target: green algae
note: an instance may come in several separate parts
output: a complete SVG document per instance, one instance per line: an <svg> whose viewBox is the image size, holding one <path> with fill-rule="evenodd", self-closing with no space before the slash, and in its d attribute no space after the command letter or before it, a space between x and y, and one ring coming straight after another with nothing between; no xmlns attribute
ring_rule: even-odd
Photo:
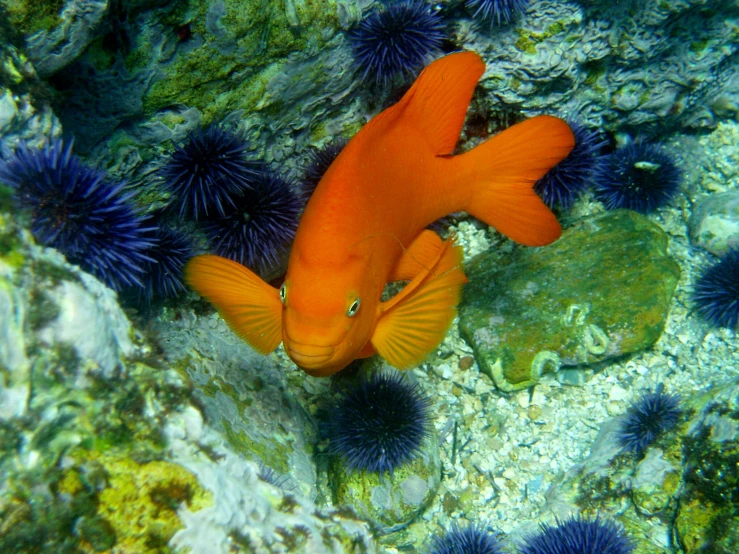
<svg viewBox="0 0 739 554"><path fill-rule="evenodd" d="M39 31L49 31L61 21L61 11L65 4L65 0L0 0L0 8L5 10L5 14L8 18L10 23L19 31L25 35L29 35Z"/></svg>

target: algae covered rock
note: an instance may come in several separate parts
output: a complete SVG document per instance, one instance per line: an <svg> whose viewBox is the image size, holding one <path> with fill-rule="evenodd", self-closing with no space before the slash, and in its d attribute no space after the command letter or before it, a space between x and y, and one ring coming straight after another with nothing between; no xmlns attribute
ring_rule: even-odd
<svg viewBox="0 0 739 554"><path fill-rule="evenodd" d="M590 218L565 231L558 241L546 248L518 248L502 265L493 261L494 253L483 253L472 260L465 269L470 281L465 288L460 310L460 333L473 348L481 370L490 375L499 389L508 391L524 388L536 383L545 370L557 371L563 367L583 367L647 348L657 340L663 331L667 311L679 277L679 266L667 254L667 234L645 216L624 209Z"/></svg>
<svg viewBox="0 0 739 554"><path fill-rule="evenodd" d="M441 468L438 439L435 433L431 433L423 443L420 456L391 473L373 473L365 471L354 471L347 469L340 457L332 456L329 463L329 483L335 504L349 506L362 518L370 522L377 532L381 534L391 533L405 527L424 511L433 500L441 480Z"/></svg>

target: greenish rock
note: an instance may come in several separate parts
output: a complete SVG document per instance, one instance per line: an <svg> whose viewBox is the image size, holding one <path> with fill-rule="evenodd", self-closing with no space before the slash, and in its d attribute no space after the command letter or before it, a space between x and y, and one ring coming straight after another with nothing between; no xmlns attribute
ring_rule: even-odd
<svg viewBox="0 0 739 554"><path fill-rule="evenodd" d="M706 552L717 554L735 554L739 549L739 459L739 380L734 380L696 399L691 404L698 412L691 422L690 430L683 442L684 466L684 486L675 520L675 535L687 554Z"/></svg>
<svg viewBox="0 0 739 554"><path fill-rule="evenodd" d="M432 432L423 443L419 457L395 470L392 474L386 473L381 474L364 471L353 471L347 468L339 456L330 457L328 475L334 503L351 507L359 517L369 522L378 534L382 535L403 529L422 513L430 504L434 498L441 480L441 467L437 434Z"/></svg>
<svg viewBox="0 0 739 554"><path fill-rule="evenodd" d="M690 234L692 242L717 256L721 256L731 249L739 248L739 191L732 190L724 193L713 194L705 197L696 205L690 218Z"/></svg>
<svg viewBox="0 0 739 554"><path fill-rule="evenodd" d="M492 252L483 253L473 259L465 268L469 279L460 308L460 327L462 336L472 346L481 369L491 377L499 389L509 391L525 388L535 384L545 370L556 371L565 367L587 367L613 358L643 350L655 343L663 331L667 311L679 277L679 265L667 255L668 237L662 229L646 217L632 211L620 210L590 218L565 231L557 243L543 248L518 248L501 263Z"/></svg>

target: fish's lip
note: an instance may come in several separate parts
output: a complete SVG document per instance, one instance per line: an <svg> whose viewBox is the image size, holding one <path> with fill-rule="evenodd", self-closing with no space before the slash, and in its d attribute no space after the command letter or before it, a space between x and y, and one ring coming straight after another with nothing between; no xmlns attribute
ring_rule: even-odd
<svg viewBox="0 0 739 554"><path fill-rule="evenodd" d="M334 346L322 346L294 343L292 342L286 346L286 350L289 356L298 366L305 367L314 367L323 363L331 359L334 354Z"/></svg>

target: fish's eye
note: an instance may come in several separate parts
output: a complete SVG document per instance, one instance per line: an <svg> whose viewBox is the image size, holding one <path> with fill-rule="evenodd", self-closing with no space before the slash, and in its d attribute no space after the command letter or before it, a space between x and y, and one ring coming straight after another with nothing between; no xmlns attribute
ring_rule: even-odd
<svg viewBox="0 0 739 554"><path fill-rule="evenodd" d="M358 312L360 305L360 299L358 296L351 304L348 309L346 313L347 317L353 317Z"/></svg>
<svg viewBox="0 0 739 554"><path fill-rule="evenodd" d="M286 283L283 283L279 290L279 296L281 301L283 305L286 304L287 292L287 288Z"/></svg>

